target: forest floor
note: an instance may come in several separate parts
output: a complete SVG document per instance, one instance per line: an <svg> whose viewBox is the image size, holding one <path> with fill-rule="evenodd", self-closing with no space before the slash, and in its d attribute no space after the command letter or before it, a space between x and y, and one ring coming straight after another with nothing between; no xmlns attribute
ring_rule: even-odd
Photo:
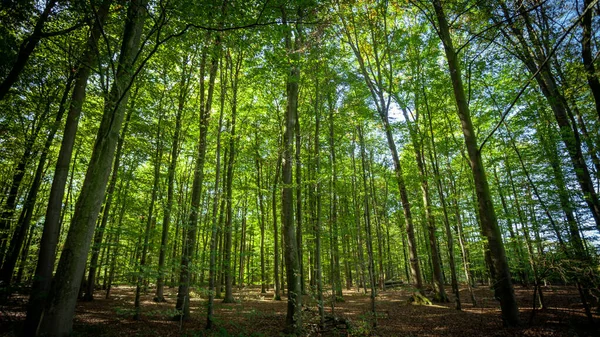
<svg viewBox="0 0 600 337"><path fill-rule="evenodd" d="M543 287L547 309L543 310L537 309L532 314L533 287L528 288L517 286L515 290L520 308L522 328L503 328L498 304L488 286L480 286L474 289L478 306L472 306L467 289L461 289L462 311L455 310L453 302L430 305L414 305L407 303L411 292L410 287L401 287L380 292L377 298L377 327L372 329L370 321L370 295L355 291L344 291L344 300L336 302L335 313L336 321L328 319L324 328L318 329L318 311L315 299L306 295L303 305L304 325L307 336L600 336L600 315L596 312L595 318L596 325L588 323L576 288L559 286ZM208 332L204 330L206 318L205 297L192 292L191 306L192 310L191 319L183 322L170 320L177 313L173 307L176 300L176 288L166 289L166 303L154 303L152 290L142 297L143 316L140 321L132 320L135 287L120 286L113 288L111 299L105 300L103 291L98 292L93 302L78 302L73 336L283 336L282 330L285 323L286 301L273 301L272 291L261 295L259 287L239 288L234 294L237 302L233 304L222 304L220 300L215 301L215 312L216 328ZM11 298L11 302L0 307L0 336L14 336L24 321L26 297L16 295ZM325 313L331 317L331 301L326 301Z"/></svg>

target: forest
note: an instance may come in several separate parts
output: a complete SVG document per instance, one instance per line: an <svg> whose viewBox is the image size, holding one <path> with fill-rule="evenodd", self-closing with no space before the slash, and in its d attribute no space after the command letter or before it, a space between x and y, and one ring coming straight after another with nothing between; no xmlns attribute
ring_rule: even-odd
<svg viewBox="0 0 600 337"><path fill-rule="evenodd" d="M5 0L0 5L0 336L599 336L600 313L600 0L55 0Z"/></svg>

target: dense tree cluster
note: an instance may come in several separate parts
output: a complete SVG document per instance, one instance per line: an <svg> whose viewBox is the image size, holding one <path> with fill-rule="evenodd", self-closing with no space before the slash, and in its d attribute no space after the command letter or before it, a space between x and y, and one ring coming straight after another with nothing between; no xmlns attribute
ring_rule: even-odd
<svg viewBox="0 0 600 337"><path fill-rule="evenodd" d="M492 285L507 327L520 324L513 283L533 285L543 307L542 282L559 282L578 286L588 318L598 303L598 232L600 228L600 21L600 1L516 0L413 0L409 1L273 0L229 1L132 0L40 1L2 1L0 11L0 301L26 286L30 294L24 335L70 335L77 300L109 295L114 284L135 285L135 319L141 318L140 294L152 289L156 301L164 301L164 287L178 287L177 319L190 319L190 296L207 296L207 329L214 325L213 301L234 302L233 288L255 284L278 300L287 295L286 333L302 334L302 294L315 294L323 322L325 295L341 301L343 288L355 288L371 294L372 325L377 325L377 291L401 281L414 286L413 301L454 301L460 311L459 286Z"/></svg>

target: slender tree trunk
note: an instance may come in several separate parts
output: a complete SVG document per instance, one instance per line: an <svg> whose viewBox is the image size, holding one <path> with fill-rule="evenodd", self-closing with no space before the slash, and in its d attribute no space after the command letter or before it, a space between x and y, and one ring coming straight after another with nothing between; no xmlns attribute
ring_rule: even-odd
<svg viewBox="0 0 600 337"><path fill-rule="evenodd" d="M500 301L503 323L508 326L515 326L519 324L519 313L511 279L510 270L506 258L505 251L500 232L482 160L470 114L469 106L465 95L457 54L453 45L447 21L440 0L433 0L438 24L438 32L443 43L455 97L458 109L458 114L462 127L473 176L478 203L479 215L483 233L487 239L489 249L495 275L495 281L494 285L495 295Z"/></svg>
<svg viewBox="0 0 600 337"><path fill-rule="evenodd" d="M239 50L234 61L232 60L230 52L228 51L227 59L230 71L229 73L232 93L231 120L231 131L229 139L229 157L227 163L227 181L226 190L227 212L225 231L226 238L225 245L224 268L226 281L225 296L223 303L234 303L232 288L235 262L233 265L231 260L232 240L232 222L233 218L232 199L232 188L234 163L236 155L236 128L237 106L238 83L239 75L243 59L243 52Z"/></svg>
<svg viewBox="0 0 600 337"><path fill-rule="evenodd" d="M182 115L189 92L191 73L191 69L185 67L185 63L189 60L186 58L182 67L179 96L178 94L178 107L175 119L175 129L171 148L170 161L167 174L167 198L163 213L162 232L158 268L158 276L154 301L159 302L165 302L164 295L165 267L165 263L167 250L168 238L173 202L175 174L179 152L179 146L182 123Z"/></svg>
<svg viewBox="0 0 600 337"><path fill-rule="evenodd" d="M544 299L543 292L539 283L540 279L538 270L534 260L534 254L527 222L518 197L517 192L513 178L511 169L509 161L505 161L506 169L511 187L515 204L517 210L517 214L522 227L528 254L528 260L534 276L534 282L538 292L540 307L544 309Z"/></svg>
<svg viewBox="0 0 600 337"><path fill-rule="evenodd" d="M205 100L204 81L202 78L200 85L200 100L201 104L200 119L200 134L197 147L197 153L192 186L191 206L183 245L183 251L181 259L181 267L176 307L181 312L182 320L189 320L190 316L189 297L189 291L191 280L191 271L196 243L198 216L200 210L200 206L204 177L204 168L207 143L207 137L215 79L218 66L218 56L212 55L211 60L208 91ZM203 51L201 68L200 73L204 76L204 68L208 51L206 46Z"/></svg>
<svg viewBox="0 0 600 337"><path fill-rule="evenodd" d="M207 318L206 329L211 329L213 325L215 290L215 281L217 277L217 246L219 227L217 212L221 193L219 189L221 170L221 132L222 132L225 97L227 86L225 70L223 66L222 57L219 65L221 65L220 76L220 103L219 118L216 143L216 168L214 188L214 193L211 224L210 254L209 269L209 294L207 306Z"/></svg>
<svg viewBox="0 0 600 337"><path fill-rule="evenodd" d="M147 216L146 227L144 233L144 241L142 249L142 255L139 263L134 304L135 311L134 320L141 320L140 289L145 278L143 273L147 263L147 254L149 243L149 239L151 227L156 224L156 217L154 214L154 208L158 192L160 177L160 170L162 159L162 143L161 134L162 112L159 107L159 112L156 139L156 149L154 159L154 178L153 183Z"/></svg>
<svg viewBox="0 0 600 337"><path fill-rule="evenodd" d="M283 188L282 197L282 217L285 265L288 290L287 295L287 311L285 332L298 335L302 330L302 313L301 275L295 224L294 225L292 168L293 162L293 147L295 126L298 113L298 103L300 72L299 66L300 32L296 29L293 43L291 29L287 23L285 9L282 9L282 20L287 29L285 36L285 43L290 59L289 71L287 75L286 84L287 105L285 113L285 131L283 137L283 150L282 177Z"/></svg>
<svg viewBox="0 0 600 337"><path fill-rule="evenodd" d="M369 196L369 190L367 184L367 170L366 155L363 132L359 125L357 129L359 137L361 157L363 185L365 196L364 194L365 207L364 211L366 240L368 257L368 266L370 289L370 299L372 318L372 326L377 327L377 320L375 303L376 291L376 286L372 243L371 222Z"/></svg>
<svg viewBox="0 0 600 337"><path fill-rule="evenodd" d="M256 178L258 206L260 214L259 218L260 224L260 248L261 270L261 293L266 293L267 283L266 279L265 264L265 213L263 196L262 187L262 179L261 175L262 171L262 167L261 163L262 159L259 153L259 142L257 134L255 135L256 141L256 145L255 143L256 151L255 160L257 172Z"/></svg>
<svg viewBox="0 0 600 337"><path fill-rule="evenodd" d="M357 284L357 290L360 291L360 287L362 286L366 295L366 285L364 267L364 254L363 250L362 237L360 227L360 215L359 217L360 208L358 200L358 197L353 198L354 210L354 214L356 233L357 253L358 257L357 262L358 266L357 271L359 274L359 284ZM358 184L356 176L356 163L354 152L355 154L355 142L353 139L353 149L351 153L353 170L352 181L352 195L354 196L358 196L359 187L356 185Z"/></svg>
<svg viewBox="0 0 600 337"><path fill-rule="evenodd" d="M281 151L278 156L276 168L274 181L272 189L272 214L273 218L274 238L274 266L273 264L274 272L274 300L281 300L280 289L281 285L279 277L279 244L278 225L277 220L278 216L277 211L277 187L283 158Z"/></svg>
<svg viewBox="0 0 600 337"><path fill-rule="evenodd" d="M447 302L449 301L445 291L438 245L436 237L436 228L435 219L432 213L431 199L429 193L429 187L428 180L423 153L423 138L417 126L411 123L409 126L410 133L415 153L415 156L419 173L421 189L425 211L425 218L427 225L427 230L429 247L433 272L433 281L435 289L434 300L440 302ZM407 110L402 108L406 120L410 121Z"/></svg>
<svg viewBox="0 0 600 337"><path fill-rule="evenodd" d="M332 258L333 262L332 281L331 280L335 295L334 297L335 301L343 299L341 272L340 269L339 238L338 212L337 181L337 169L334 132L334 104L332 96L330 92L328 96L329 122L329 138L328 136L330 152L331 174L331 223L333 235L332 236ZM351 284L351 277L349 277L350 282Z"/></svg>
<svg viewBox="0 0 600 337"><path fill-rule="evenodd" d="M321 219L322 215L321 192L320 173L320 143L319 139L320 125L320 116L318 102L318 79L317 79L315 103L315 128L314 149L315 163L313 180L315 181L315 196L316 210L314 236L315 234L315 266L317 286L317 296L320 325L323 326L324 322L323 284L322 276L321 245L321 231L322 223ZM296 143L297 147L300 144Z"/></svg>
<svg viewBox="0 0 600 337"><path fill-rule="evenodd" d="M434 176L438 194L442 206L443 216L447 242L447 246L451 275L452 289L455 296L455 310L461 310L461 303L456 268L456 264L454 250L454 240L450 225L448 213L448 209L443 187L441 177L436 147L435 137L432 124L432 118L426 94L423 87L423 96L426 107L427 119L429 128L430 146L429 154L433 169Z"/></svg>

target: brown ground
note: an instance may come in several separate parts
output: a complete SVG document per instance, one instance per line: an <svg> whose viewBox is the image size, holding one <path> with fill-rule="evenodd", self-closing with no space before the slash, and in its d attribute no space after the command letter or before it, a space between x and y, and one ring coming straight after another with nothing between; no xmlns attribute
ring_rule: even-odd
<svg viewBox="0 0 600 337"><path fill-rule="evenodd" d="M596 326L587 322L576 288L552 286L543 288L548 309L541 311L537 309L532 317L533 289L517 287L516 292L521 309L522 328L503 329L498 306L488 287L481 286L475 289L479 306L471 306L466 288L461 291L463 311L455 311L453 303L439 304L428 306L411 305L406 302L411 292L407 287L381 292L377 299L377 328L372 329L369 320L369 296L355 291L344 291L344 302L336 303L335 316L343 319L335 324L329 319L324 329L317 329L318 314L316 301L307 296L305 300L304 319L307 336L530 336L600 336L600 317L595 315ZM205 300L198 294L192 293L192 319L187 322L169 321L175 313L176 289L167 289L167 303L153 303L151 290L143 298L143 317L141 321L133 321L133 287L118 287L113 289L113 296L109 301L103 298L104 292L99 292L95 301L78 303L73 336L281 336L285 320L286 301L272 301L272 293L260 295L260 288L247 288L235 293L237 304L222 304L217 300L215 314L218 327L208 333L204 330L205 318ZM0 307L0 336L14 336L14 331L20 327L24 318L25 296L14 296L10 304ZM326 306L326 315L331 313L330 301ZM349 322L349 328L341 322Z"/></svg>

